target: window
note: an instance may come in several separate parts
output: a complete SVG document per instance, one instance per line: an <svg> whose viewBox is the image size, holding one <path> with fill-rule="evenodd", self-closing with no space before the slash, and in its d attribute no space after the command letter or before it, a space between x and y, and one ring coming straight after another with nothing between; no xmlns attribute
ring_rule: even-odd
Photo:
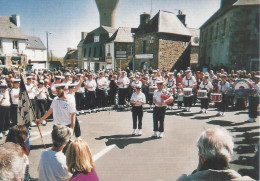
<svg viewBox="0 0 260 181"><path fill-rule="evenodd" d="M145 39L143 42L143 53L146 53L146 47L147 41Z"/></svg>
<svg viewBox="0 0 260 181"><path fill-rule="evenodd" d="M17 41L13 41L13 49L18 49L18 42Z"/></svg>
<svg viewBox="0 0 260 181"><path fill-rule="evenodd" d="M91 48L89 48L89 53L88 57L91 57Z"/></svg>
<svg viewBox="0 0 260 181"><path fill-rule="evenodd" d="M110 45L107 45L107 56L111 56L110 47Z"/></svg>
<svg viewBox="0 0 260 181"><path fill-rule="evenodd" d="M217 23L216 28L216 34L215 38L217 39L218 37L218 29L219 23Z"/></svg>
<svg viewBox="0 0 260 181"><path fill-rule="evenodd" d="M93 57L96 57L96 47L94 47L94 53Z"/></svg>
<svg viewBox="0 0 260 181"><path fill-rule="evenodd" d="M255 33L259 33L260 31L260 22L259 24L260 18L260 13L256 13L255 24Z"/></svg>
<svg viewBox="0 0 260 181"><path fill-rule="evenodd" d="M208 29L206 29L205 40L206 41L207 41L208 31Z"/></svg>
<svg viewBox="0 0 260 181"><path fill-rule="evenodd" d="M226 23L226 18L224 19L223 30L223 34L222 34L224 37L226 29L226 25L227 21Z"/></svg>
<svg viewBox="0 0 260 181"><path fill-rule="evenodd" d="M99 57L102 57L102 45L100 48L99 56L100 55Z"/></svg>
<svg viewBox="0 0 260 181"><path fill-rule="evenodd" d="M203 42L203 30L201 33L201 42Z"/></svg>
<svg viewBox="0 0 260 181"><path fill-rule="evenodd" d="M86 57L86 48L84 48L84 52L83 57Z"/></svg>
<svg viewBox="0 0 260 181"><path fill-rule="evenodd" d="M210 29L210 40L212 40L213 32L213 25Z"/></svg>
<svg viewBox="0 0 260 181"><path fill-rule="evenodd" d="M99 36L94 36L94 42L99 42Z"/></svg>

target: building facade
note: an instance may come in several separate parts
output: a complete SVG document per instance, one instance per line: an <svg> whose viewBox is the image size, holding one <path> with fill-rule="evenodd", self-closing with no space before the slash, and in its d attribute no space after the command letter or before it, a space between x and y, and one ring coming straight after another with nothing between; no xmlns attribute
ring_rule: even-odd
<svg viewBox="0 0 260 181"><path fill-rule="evenodd" d="M260 2L257 0L222 0L221 3L220 9L201 26L200 31L200 39L199 62L201 67L212 65L210 66L224 66L228 71L232 69L236 70L241 69L249 71L254 70L259 70L259 36L260 31L259 18Z"/></svg>
<svg viewBox="0 0 260 181"><path fill-rule="evenodd" d="M66 55L64 56L63 61L64 64L63 64L66 70L75 70L75 68L77 68L79 66L78 51L79 50L75 49L68 48L67 51Z"/></svg>
<svg viewBox="0 0 260 181"><path fill-rule="evenodd" d="M166 69L170 70L174 67L175 63L179 61L181 57L185 57L185 59L181 61L180 66L176 68L179 69L187 68L190 64L190 51L186 51L190 46L191 35L186 27L184 22L179 19L174 13L160 10L151 20L150 15L145 13L140 16L140 23L139 28L135 30L134 43L134 49L135 55L133 63L135 70L139 70L143 69L147 70L150 66L154 69ZM187 56L182 55L187 53Z"/></svg>

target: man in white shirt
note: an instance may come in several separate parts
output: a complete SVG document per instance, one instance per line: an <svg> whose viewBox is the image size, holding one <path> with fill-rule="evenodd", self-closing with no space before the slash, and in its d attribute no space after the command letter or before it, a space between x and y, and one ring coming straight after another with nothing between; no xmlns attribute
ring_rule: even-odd
<svg viewBox="0 0 260 181"><path fill-rule="evenodd" d="M157 71L155 70L154 69L153 73L149 79L148 85L149 83L149 102L148 100L150 107L151 110L154 105L153 104L153 98L154 90L158 89L157 88L156 82L160 80L161 79L157 79L156 75Z"/></svg>
<svg viewBox="0 0 260 181"><path fill-rule="evenodd" d="M259 75L256 75L254 78L255 84L254 82L254 87L252 91L249 95L249 105L248 110L249 116L249 120L246 121L248 122L255 122L258 115L258 113L257 109L259 105L260 91L260 85L259 81L260 77Z"/></svg>
<svg viewBox="0 0 260 181"><path fill-rule="evenodd" d="M88 113L95 112L96 112L95 108L96 104L96 89L97 85L95 80L93 79L93 75L91 72L88 77L88 81L87 79L85 83L84 83L86 90L87 88L86 97L86 106L88 110Z"/></svg>
<svg viewBox="0 0 260 181"><path fill-rule="evenodd" d="M132 109L133 127L133 131L132 135L134 135L136 134L137 124L137 117L138 119L138 133L137 133L139 136L142 135L142 123L143 111L143 107L142 105L146 103L146 99L144 94L141 91L141 87L142 86L138 85L133 89L135 90L131 97L130 102L133 106Z"/></svg>
<svg viewBox="0 0 260 181"><path fill-rule="evenodd" d="M72 130L69 128L63 125L57 126L55 125L51 133L53 145L51 149L45 150L41 152L40 159L38 167L39 176L38 179L40 181L67 181L69 180L71 176L68 171L67 168L66 161L66 157L62 151L65 146L72 135Z"/></svg>
<svg viewBox="0 0 260 181"><path fill-rule="evenodd" d="M17 115L18 105L20 90L20 81L22 80L18 79L13 79L13 87L10 92L11 98L11 119L12 121L16 126L17 122Z"/></svg>
<svg viewBox="0 0 260 181"><path fill-rule="evenodd" d="M104 77L104 73L102 70L99 74L99 78L97 78L97 93L96 91L97 99L97 104L99 111L101 110L105 110L106 102L106 97L108 85L108 81L106 77Z"/></svg>
<svg viewBox="0 0 260 181"><path fill-rule="evenodd" d="M40 80L38 86L39 86L36 93L37 101L37 106L39 110L41 118L44 114L45 114L47 106L47 97L49 94L47 89L44 85L44 81L42 80ZM42 125L46 125L48 123L44 120L43 119Z"/></svg>
<svg viewBox="0 0 260 181"><path fill-rule="evenodd" d="M72 100L67 98L64 90L65 86L65 84L56 84L56 87L57 97L53 100L49 110L46 112L44 116L34 122L39 123L46 119L53 113L53 123L59 125L65 125L72 128L74 131L75 119L76 110L75 105Z"/></svg>
<svg viewBox="0 0 260 181"><path fill-rule="evenodd" d="M76 104L77 114L82 113L80 114L84 114L84 110L83 112L85 101L84 103L85 97L85 89L83 85L81 85L77 91L75 93ZM75 80L74 84L78 84L82 81L79 80L83 78L80 78L84 75L81 74L77 74L76 81Z"/></svg>
<svg viewBox="0 0 260 181"><path fill-rule="evenodd" d="M227 111L227 96L226 96L229 89L229 83L225 80L227 79L227 75L225 74L221 74L221 81L219 81L218 86L218 90L221 94L222 92L222 100L218 107L218 111L217 116L224 116L225 114L226 109Z"/></svg>
<svg viewBox="0 0 260 181"><path fill-rule="evenodd" d="M7 135L10 125L10 107L11 105L10 100L10 96L8 88L6 83L2 83L0 86L1 90L0 99L0 132L0 139L2 139L4 135Z"/></svg>
<svg viewBox="0 0 260 181"><path fill-rule="evenodd" d="M33 111L37 110L34 108L36 108L35 103L35 98L36 94L35 96L36 90L36 84L32 83L32 78L33 78L32 76L28 76L27 79L27 81L25 85L26 89L27 92L33 108ZM32 127L36 126L34 122L30 122L30 126ZM43 124L46 124L44 121Z"/></svg>
<svg viewBox="0 0 260 181"><path fill-rule="evenodd" d="M118 94L119 98L118 108L120 109L124 109L124 108L126 97L128 93L128 90L130 89L128 89L130 82L127 76L126 77L126 72L124 71L122 71L122 75L118 78L117 84L119 88Z"/></svg>

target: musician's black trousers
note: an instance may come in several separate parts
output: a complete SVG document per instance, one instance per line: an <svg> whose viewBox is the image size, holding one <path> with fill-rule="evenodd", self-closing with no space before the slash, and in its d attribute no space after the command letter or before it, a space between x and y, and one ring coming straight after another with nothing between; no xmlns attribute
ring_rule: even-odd
<svg viewBox="0 0 260 181"><path fill-rule="evenodd" d="M184 107L192 107L193 97L194 96L189 96L191 97L183 97L184 105Z"/></svg>
<svg viewBox="0 0 260 181"><path fill-rule="evenodd" d="M97 104L98 108L105 107L106 105L106 91L105 90L97 89L96 93L97 97Z"/></svg>
<svg viewBox="0 0 260 181"><path fill-rule="evenodd" d="M143 111L143 107L141 106L133 106L132 111L133 127L133 129L136 129L137 127L137 117L138 119L138 129L142 129L142 125Z"/></svg>
<svg viewBox="0 0 260 181"><path fill-rule="evenodd" d="M155 106L153 110L153 131L155 131L164 132L164 122L166 107L159 107ZM159 126L158 124L159 122Z"/></svg>
<svg viewBox="0 0 260 181"><path fill-rule="evenodd" d="M47 100L45 99L38 99L37 101L37 105L40 112L40 117L43 117L44 113L45 115L47 104Z"/></svg>
<svg viewBox="0 0 260 181"><path fill-rule="evenodd" d="M125 103L126 97L128 92L128 88L119 88L118 94L119 98L119 103L117 104L121 105L124 105Z"/></svg>
<svg viewBox="0 0 260 181"><path fill-rule="evenodd" d="M96 95L95 91L87 91L86 94L86 105L87 109L95 109L96 103Z"/></svg>
<svg viewBox="0 0 260 181"><path fill-rule="evenodd" d="M11 119L12 121L16 126L17 122L17 117L18 105L16 104L12 104L11 107Z"/></svg>
<svg viewBox="0 0 260 181"><path fill-rule="evenodd" d="M220 103L219 104L218 106L220 107L218 107L219 111L224 112L227 110L227 95L222 93L222 102Z"/></svg>
<svg viewBox="0 0 260 181"><path fill-rule="evenodd" d="M207 98L201 98L201 109L208 109L209 103L209 99Z"/></svg>
<svg viewBox="0 0 260 181"><path fill-rule="evenodd" d="M248 106L249 113L249 117L252 118L257 118L258 112L257 113L257 108L259 104L259 97L254 97L250 96L249 99L249 108Z"/></svg>
<svg viewBox="0 0 260 181"><path fill-rule="evenodd" d="M10 125L10 106L0 106L0 133L4 131L7 131L9 129Z"/></svg>
<svg viewBox="0 0 260 181"><path fill-rule="evenodd" d="M76 106L76 110L78 111L83 110L84 106L84 93L81 93L75 92Z"/></svg>
<svg viewBox="0 0 260 181"><path fill-rule="evenodd" d="M153 105L153 94L148 93L150 94L148 94L149 105Z"/></svg>

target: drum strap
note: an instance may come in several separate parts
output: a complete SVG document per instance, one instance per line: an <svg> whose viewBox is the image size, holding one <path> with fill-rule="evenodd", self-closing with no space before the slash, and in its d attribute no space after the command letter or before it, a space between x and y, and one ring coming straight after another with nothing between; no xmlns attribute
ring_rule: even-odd
<svg viewBox="0 0 260 181"><path fill-rule="evenodd" d="M204 89L206 89L206 85L209 85L207 84L209 83L205 84L203 81Z"/></svg>
<svg viewBox="0 0 260 181"><path fill-rule="evenodd" d="M191 79L192 78L188 79L186 76L186 80L188 80L188 85L189 87L189 82Z"/></svg>

